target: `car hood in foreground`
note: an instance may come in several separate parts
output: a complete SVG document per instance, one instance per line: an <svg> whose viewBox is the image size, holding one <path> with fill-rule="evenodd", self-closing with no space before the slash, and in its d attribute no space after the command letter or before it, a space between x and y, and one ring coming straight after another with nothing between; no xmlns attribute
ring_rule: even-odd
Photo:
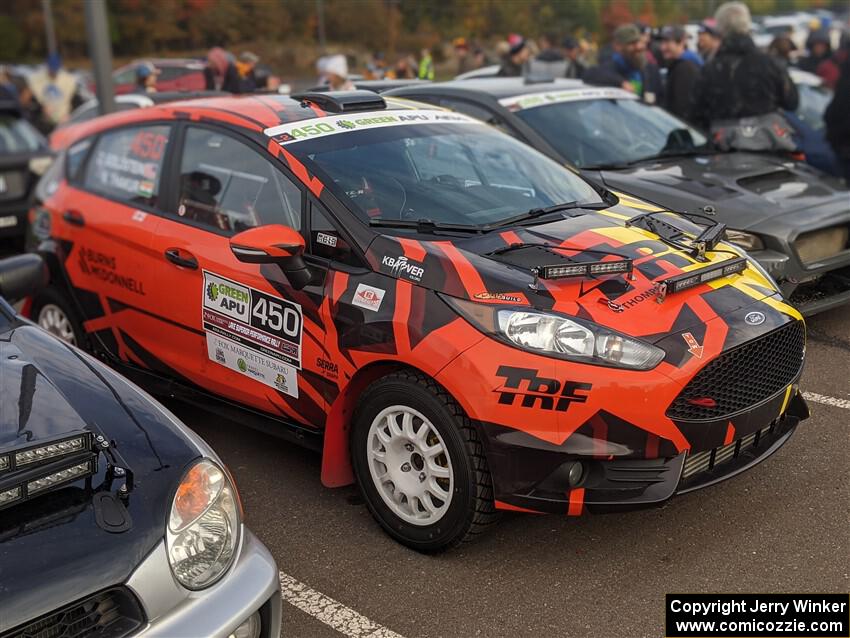
<svg viewBox="0 0 850 638"><path fill-rule="evenodd" d="M163 537L168 504L185 467L200 454L198 449L164 413L128 383L101 364L62 343L32 325L22 323L0 336L0 449L34 445L45 439L96 426L113 444L135 476L134 489L127 502L132 528L120 533L105 532L96 521L92 497L104 483L106 464L103 454L99 457L98 470L89 487L84 480L0 511L0 633L96 591L122 583ZM120 484L117 480L112 486L113 493Z"/></svg>
<svg viewBox="0 0 850 638"><path fill-rule="evenodd" d="M452 296L486 304L533 307L585 318L623 333L655 342L722 316L726 320L733 315L744 322L744 307L762 311L768 319L756 329L742 333L742 338L759 334L775 324L768 318L776 316L775 326L800 315L783 301L771 282L751 264L742 273L728 276L659 298L659 281L740 257L744 253L728 244L720 244L715 251L707 253L708 261L702 262L660 240L655 234L625 223L631 217L658 209L624 196L618 205L603 211L588 210L582 215L530 226L460 237L451 236L429 241L400 236L379 235L366 253L375 271ZM605 251L634 259L633 277L620 274L591 278L579 277L535 282L532 267L570 264L583 261L616 260ZM575 251L552 251L555 246L570 247Z"/></svg>
<svg viewBox="0 0 850 638"><path fill-rule="evenodd" d="M791 213L803 213L795 218L801 229L828 225L828 219L836 216L850 223L850 192L835 179L800 162L786 160L770 155L737 152L681 157L643 162L621 170L586 171L587 177L601 179L608 188L625 192L673 210L704 214L706 206L713 207L718 220L735 229L748 230L757 228L769 231L771 222L777 217L792 220Z"/></svg>

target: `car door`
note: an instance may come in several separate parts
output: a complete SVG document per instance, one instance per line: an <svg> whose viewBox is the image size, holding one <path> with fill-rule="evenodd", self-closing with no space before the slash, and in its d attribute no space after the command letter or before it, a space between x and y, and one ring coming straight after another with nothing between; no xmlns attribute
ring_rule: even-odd
<svg viewBox="0 0 850 638"><path fill-rule="evenodd" d="M173 377L202 387L209 392L282 418L315 427L323 427L327 403L323 387L325 377L317 363L323 356L324 328L320 315L324 270L315 268L314 281L299 291L293 287L277 264L247 264L236 260L228 242L234 234L259 225L281 224L302 232L305 196L300 186L255 143L214 126L187 124L182 132L181 153L175 158L173 210L160 219L153 246L158 258L157 273L161 286L157 289L159 312L164 320L161 339L151 354Z"/></svg>
<svg viewBox="0 0 850 638"><path fill-rule="evenodd" d="M68 249L64 267L87 332L95 339L98 345L126 362L143 364L136 352L157 338L158 326L151 316L156 310L152 293L157 284L155 272L159 260L151 251L151 243L162 196L164 158L173 133L173 126L165 123L152 123L106 131L94 140L83 140L69 150L66 163L68 181L50 200L54 237L64 240Z"/></svg>

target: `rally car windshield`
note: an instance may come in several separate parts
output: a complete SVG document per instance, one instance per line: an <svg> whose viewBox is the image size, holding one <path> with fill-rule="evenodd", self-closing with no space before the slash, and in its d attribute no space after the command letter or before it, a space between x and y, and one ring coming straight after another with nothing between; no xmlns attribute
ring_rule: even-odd
<svg viewBox="0 0 850 638"><path fill-rule="evenodd" d="M495 225L533 209L545 208L568 202L595 207L604 203L597 191L581 178L538 152L483 124L453 123L449 124L420 124L356 131L300 142L288 147L342 198L349 201L353 210L366 222L415 221L426 219L436 223L475 226Z"/></svg>
<svg viewBox="0 0 850 638"><path fill-rule="evenodd" d="M517 111L516 115L527 123L575 166L587 168L633 163L666 155L678 155L710 150L705 136L679 119L659 108L631 99L592 99L559 102Z"/></svg>

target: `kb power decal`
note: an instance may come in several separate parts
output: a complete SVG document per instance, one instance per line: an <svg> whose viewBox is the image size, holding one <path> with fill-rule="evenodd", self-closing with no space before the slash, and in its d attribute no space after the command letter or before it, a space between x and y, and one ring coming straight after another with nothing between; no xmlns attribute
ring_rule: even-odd
<svg viewBox="0 0 850 638"><path fill-rule="evenodd" d="M204 271L202 321L205 330L222 336L263 355L274 358L300 369L303 319L300 305Z"/></svg>

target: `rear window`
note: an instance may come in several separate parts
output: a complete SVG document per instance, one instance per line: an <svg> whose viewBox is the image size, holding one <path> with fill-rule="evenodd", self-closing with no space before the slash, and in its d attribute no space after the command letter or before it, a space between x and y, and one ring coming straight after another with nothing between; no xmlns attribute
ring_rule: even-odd
<svg viewBox="0 0 850 638"><path fill-rule="evenodd" d="M0 155L7 155L32 152L46 148L46 142L43 136L26 120L7 114L0 114Z"/></svg>
<svg viewBox="0 0 850 638"><path fill-rule="evenodd" d="M157 206L161 179L162 164L171 129L167 124L123 129L102 134L96 145L91 158L87 163L83 183L84 188L121 201L136 205Z"/></svg>

